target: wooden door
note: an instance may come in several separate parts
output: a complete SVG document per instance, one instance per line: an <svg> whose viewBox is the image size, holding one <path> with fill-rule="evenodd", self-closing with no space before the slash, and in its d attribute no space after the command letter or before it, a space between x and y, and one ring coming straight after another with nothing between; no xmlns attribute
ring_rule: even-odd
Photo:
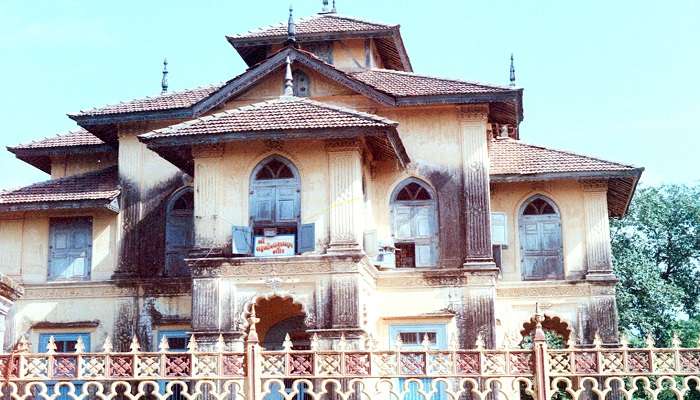
<svg viewBox="0 0 700 400"><path fill-rule="evenodd" d="M188 189L183 192L176 194L170 203L166 223L166 243L165 266L165 272L167 276L185 276L189 275L189 270L185 262L189 252L194 244L193 194L191 190Z"/></svg>
<svg viewBox="0 0 700 400"><path fill-rule="evenodd" d="M563 255L561 235L561 222L558 214L549 214L547 215L522 215L520 219L520 228L521 273L524 280L563 279L564 275L563 266Z"/></svg>

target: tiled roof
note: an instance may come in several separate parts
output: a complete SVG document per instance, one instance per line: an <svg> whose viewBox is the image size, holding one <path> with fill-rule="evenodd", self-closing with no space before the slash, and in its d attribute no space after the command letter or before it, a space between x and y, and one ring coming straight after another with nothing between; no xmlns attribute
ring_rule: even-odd
<svg viewBox="0 0 700 400"><path fill-rule="evenodd" d="M350 75L359 80L376 89L391 95L400 97L405 96L419 96L461 94L507 92L515 90L514 88L441 78L422 75L406 72L392 70L376 69L372 69L350 74Z"/></svg>
<svg viewBox="0 0 700 400"><path fill-rule="evenodd" d="M528 144L509 138L499 138L491 141L489 148L490 158L490 175L524 175L571 172L626 172L637 171L637 168L630 166L572 153Z"/></svg>
<svg viewBox="0 0 700 400"><path fill-rule="evenodd" d="M33 141L29 143L14 146L10 149L41 149L61 147L100 145L104 144L104 142L86 130L80 128L73 131L51 137Z"/></svg>
<svg viewBox="0 0 700 400"><path fill-rule="evenodd" d="M191 106L210 95L221 87L223 83L187 90L168 93L153 97L149 97L138 99L86 110L81 110L79 113L71 114L71 116L95 116L102 115L121 114L135 112L158 111L171 109L186 108Z"/></svg>
<svg viewBox="0 0 700 400"><path fill-rule="evenodd" d="M326 129L353 127L382 127L397 126L396 122L374 115L355 111L351 109L329 105L308 99L297 97L282 97L278 99L253 104L236 109L222 112L189 121L158 130L141 136L146 139L168 136L198 135L263 131Z"/></svg>
<svg viewBox="0 0 700 400"><path fill-rule="evenodd" d="M95 200L101 200L110 201L119 195L117 166L105 169L42 182L14 190L5 191L0 194L0 206L34 203Z"/></svg>
<svg viewBox="0 0 700 400"><path fill-rule="evenodd" d="M389 31L396 26L372 22L352 17L341 16L336 14L320 14L311 17L301 18L295 21L296 35L301 36L309 34L324 33L336 33L355 32L378 31L385 30ZM266 38L287 37L287 21L277 25L260 28L246 33L232 35L228 38L233 40L240 39Z"/></svg>

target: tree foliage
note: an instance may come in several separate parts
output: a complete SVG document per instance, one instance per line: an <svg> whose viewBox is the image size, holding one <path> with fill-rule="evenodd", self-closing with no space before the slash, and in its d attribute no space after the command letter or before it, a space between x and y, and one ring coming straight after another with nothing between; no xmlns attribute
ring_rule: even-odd
<svg viewBox="0 0 700 400"><path fill-rule="evenodd" d="M640 189L631 204L628 217L611 221L611 233L615 272L619 278L617 297L621 327L638 340L650 333L660 342L668 344L673 331L678 331L686 342L697 340L697 329L700 325L700 237L700 186L666 185Z"/></svg>

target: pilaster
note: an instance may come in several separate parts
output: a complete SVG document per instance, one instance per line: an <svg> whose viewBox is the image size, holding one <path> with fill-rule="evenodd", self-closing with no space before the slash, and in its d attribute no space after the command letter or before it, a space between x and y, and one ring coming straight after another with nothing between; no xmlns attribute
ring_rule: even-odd
<svg viewBox="0 0 700 400"><path fill-rule="evenodd" d="M363 198L362 187L362 159L360 143L355 140L335 140L326 142L326 148L328 153L330 186L330 240L329 253L352 252L357 252L361 250Z"/></svg>
<svg viewBox="0 0 700 400"><path fill-rule="evenodd" d="M466 240L465 261L464 267L477 270L495 270L492 251L490 225L490 192L488 146L489 139L487 130L488 114L488 106L471 106L462 108L461 113L463 167L464 185L464 199Z"/></svg>
<svg viewBox="0 0 700 400"><path fill-rule="evenodd" d="M612 269L610 237L607 198L607 194L608 186L606 181L581 181L583 189L585 222L586 232L586 249L587 271L586 280L606 281L615 279Z"/></svg>

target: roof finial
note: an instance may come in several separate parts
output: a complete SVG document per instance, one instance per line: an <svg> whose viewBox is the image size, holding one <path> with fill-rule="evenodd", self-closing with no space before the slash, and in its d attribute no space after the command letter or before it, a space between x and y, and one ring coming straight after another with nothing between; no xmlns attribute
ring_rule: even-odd
<svg viewBox="0 0 700 400"><path fill-rule="evenodd" d="M284 88L283 96L287 97L288 96L294 96L293 89L293 78L291 66L291 61L288 55L286 61L285 83Z"/></svg>
<svg viewBox="0 0 700 400"><path fill-rule="evenodd" d="M168 85L167 74L168 74L167 65L168 65L167 58L164 58L163 63L162 78L161 87L162 85L162 90L161 94L162 94L166 93L168 89Z"/></svg>
<svg viewBox="0 0 700 400"><path fill-rule="evenodd" d="M516 78L515 75L514 58L513 53L511 53L510 60L510 86L513 87L515 86L515 82Z"/></svg>
<svg viewBox="0 0 700 400"><path fill-rule="evenodd" d="M287 30L288 35L287 40L288 44L291 43L295 43L296 41L296 29L293 17L293 9L291 5L290 4L289 10L288 31Z"/></svg>
<svg viewBox="0 0 700 400"><path fill-rule="evenodd" d="M323 4L321 12L324 13L330 12L329 11L329 6L328 8L329 2L328 0L323 0L322 4Z"/></svg>

